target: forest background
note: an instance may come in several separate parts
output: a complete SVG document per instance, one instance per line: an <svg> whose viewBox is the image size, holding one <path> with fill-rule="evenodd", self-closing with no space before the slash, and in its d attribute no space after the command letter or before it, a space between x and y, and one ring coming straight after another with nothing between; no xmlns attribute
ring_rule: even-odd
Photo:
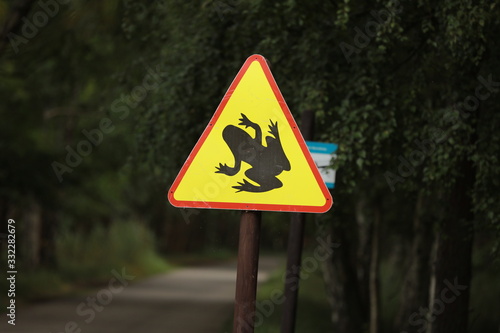
<svg viewBox="0 0 500 333"><path fill-rule="evenodd" d="M269 61L278 84L298 123L305 111L315 113L314 141L339 143L337 157L331 166L338 170L333 209L324 215L308 217L306 244L319 234L341 244L323 266L323 276L331 308L332 323L336 332L498 332L500 307L499 258L500 232L500 134L500 43L500 9L496 2L484 0L432 1L384 1L202 0L190 1L4 0L0 2L0 115L0 218L5 250L8 219L16 220L18 231L18 261L26 273L21 283L24 296L46 297L69 281L97 281L118 263L126 263L136 272L151 273L165 269L165 258L182 253L198 253L215 256L236 251L239 213L230 211L180 210L168 205L166 192L244 60L253 53L263 54ZM282 251L286 247L289 214L265 213L262 246L265 251Z"/></svg>

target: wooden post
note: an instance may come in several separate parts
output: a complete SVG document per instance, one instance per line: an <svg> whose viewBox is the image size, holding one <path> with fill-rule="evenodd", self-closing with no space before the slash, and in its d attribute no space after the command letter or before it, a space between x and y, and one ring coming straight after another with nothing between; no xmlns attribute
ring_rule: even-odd
<svg viewBox="0 0 500 333"><path fill-rule="evenodd" d="M233 333L254 333L255 308L258 269L259 253L259 245L261 218L261 211L244 211L241 216L239 242L237 271L235 301L233 328Z"/></svg>
<svg viewBox="0 0 500 333"><path fill-rule="evenodd" d="M295 329L299 283L302 251L304 234L305 214L301 213L292 213L288 240L287 253L287 264L285 285L284 294L285 299L283 307L283 311L281 325L281 333L293 333ZM305 140L312 140L314 132L314 123L315 119L314 112L307 110L303 112L301 122L301 131Z"/></svg>

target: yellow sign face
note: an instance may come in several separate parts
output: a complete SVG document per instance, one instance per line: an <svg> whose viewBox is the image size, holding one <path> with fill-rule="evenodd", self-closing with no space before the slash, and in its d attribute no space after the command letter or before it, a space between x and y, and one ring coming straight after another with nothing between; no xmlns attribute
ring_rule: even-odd
<svg viewBox="0 0 500 333"><path fill-rule="evenodd" d="M179 173L169 192L169 200L175 207L186 207L255 210L310 212L325 212L332 206L332 199L309 152L297 126L284 100L264 58L258 54L249 57L229 88L213 117Z"/></svg>

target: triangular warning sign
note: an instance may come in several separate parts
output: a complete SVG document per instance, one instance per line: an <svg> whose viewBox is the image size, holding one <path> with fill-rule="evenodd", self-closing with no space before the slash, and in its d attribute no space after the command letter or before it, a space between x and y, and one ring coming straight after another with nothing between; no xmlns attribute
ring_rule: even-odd
<svg viewBox="0 0 500 333"><path fill-rule="evenodd" d="M332 198L320 175L294 119L275 81L264 57L260 55L252 55L246 61L236 76L208 125L183 166L169 191L168 198L172 205L178 207L305 212L323 213L329 210L332 204Z"/></svg>

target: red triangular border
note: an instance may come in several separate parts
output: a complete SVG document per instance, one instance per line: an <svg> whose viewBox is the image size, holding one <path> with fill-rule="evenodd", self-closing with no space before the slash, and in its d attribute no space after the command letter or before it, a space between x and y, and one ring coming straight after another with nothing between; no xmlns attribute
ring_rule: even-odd
<svg viewBox="0 0 500 333"><path fill-rule="evenodd" d="M330 209L333 203L333 199L320 174L312 158L301 133L286 103L272 74L265 58L261 55L256 54L251 56L246 60L228 89L217 109L180 171L173 183L168 193L168 198L171 204L176 207L193 208L229 209L240 210L255 210L273 211L296 212L324 213ZM174 194L176 190L195 157L203 145L206 139L210 134L213 127L218 120L233 92L239 83L249 67L254 61L258 61L260 64L282 110L309 165L322 192L326 199L325 205L321 206L290 205L272 204L262 204L219 202L189 201L179 201L174 198Z"/></svg>

